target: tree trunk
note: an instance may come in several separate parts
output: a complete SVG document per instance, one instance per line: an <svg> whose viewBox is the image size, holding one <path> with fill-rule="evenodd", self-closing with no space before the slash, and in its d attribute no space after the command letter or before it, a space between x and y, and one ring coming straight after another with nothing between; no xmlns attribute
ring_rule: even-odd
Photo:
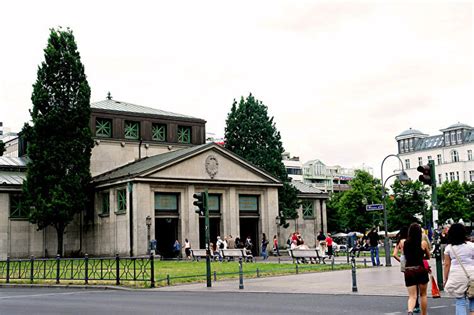
<svg viewBox="0 0 474 315"><path fill-rule="evenodd" d="M63 244L64 228L62 227L56 228L57 234L57 246L58 244L57 254L61 256L59 257L63 257Z"/></svg>

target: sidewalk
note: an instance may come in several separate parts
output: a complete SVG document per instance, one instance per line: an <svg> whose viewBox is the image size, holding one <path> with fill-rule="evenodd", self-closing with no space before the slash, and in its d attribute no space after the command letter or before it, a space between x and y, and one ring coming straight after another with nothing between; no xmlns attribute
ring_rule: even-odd
<svg viewBox="0 0 474 315"><path fill-rule="evenodd" d="M197 291L230 292L293 293L320 294L345 294L399 296L407 296L403 275L400 271L399 264L389 267L371 267L364 269L358 269L356 275L358 292L352 293L352 275L351 270L347 270L317 273L307 273L296 275L283 276L260 278L244 279L244 290L239 290L239 279L213 282L211 288L207 288L205 283L181 285L153 289L159 291ZM429 284L428 296L431 297L431 284Z"/></svg>

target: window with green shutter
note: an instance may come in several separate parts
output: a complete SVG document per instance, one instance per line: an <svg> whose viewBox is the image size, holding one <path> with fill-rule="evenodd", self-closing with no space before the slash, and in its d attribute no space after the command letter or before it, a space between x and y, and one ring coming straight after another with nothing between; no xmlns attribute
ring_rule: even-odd
<svg viewBox="0 0 474 315"><path fill-rule="evenodd" d="M140 132L139 127L139 122L129 121L125 121L124 132L124 137L127 139L139 139Z"/></svg>
<svg viewBox="0 0 474 315"><path fill-rule="evenodd" d="M24 219L28 217L28 213L20 206L22 206L21 195L17 194L12 194L9 196L10 202L10 218L20 219Z"/></svg>
<svg viewBox="0 0 474 315"><path fill-rule="evenodd" d="M112 121L113 120L109 119L96 118L96 131L95 135L98 137L112 137Z"/></svg>
<svg viewBox="0 0 474 315"><path fill-rule="evenodd" d="M313 201L309 200L304 200L303 202L302 200L302 205L303 217L306 218L313 218L314 216L314 214Z"/></svg>
<svg viewBox="0 0 474 315"><path fill-rule="evenodd" d="M117 191L117 213L124 213L126 212L127 202L126 189L122 189Z"/></svg>
<svg viewBox="0 0 474 315"><path fill-rule="evenodd" d="M177 131L178 138L178 142L181 143L191 143L191 127L182 126L178 126L178 133Z"/></svg>
<svg viewBox="0 0 474 315"><path fill-rule="evenodd" d="M167 129L165 124L153 124L152 127L152 140L157 141L165 142L167 138Z"/></svg>

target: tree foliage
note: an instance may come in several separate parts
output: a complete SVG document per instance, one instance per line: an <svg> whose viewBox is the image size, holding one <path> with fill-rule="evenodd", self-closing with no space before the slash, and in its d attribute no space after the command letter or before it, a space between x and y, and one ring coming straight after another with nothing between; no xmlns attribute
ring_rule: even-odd
<svg viewBox="0 0 474 315"><path fill-rule="evenodd" d="M225 148L226 148L266 171L276 177L283 182L283 187L279 189L279 211L281 219L281 224L284 225L286 219L297 217L296 209L298 208L297 191L289 182L286 170L282 161L282 154L284 151L280 134L276 128L273 118L269 118L267 108L262 102L256 99L251 93L247 98L241 98L238 104L236 100L234 100L226 121L225 136Z"/></svg>
<svg viewBox="0 0 474 315"><path fill-rule="evenodd" d="M450 182L446 181L437 189L438 200L439 220L442 223L449 219L452 219L456 222L461 219L465 221L469 221L473 220L473 200L474 184L464 183L462 185L457 181Z"/></svg>
<svg viewBox="0 0 474 315"><path fill-rule="evenodd" d="M64 29L52 29L44 52L45 61L39 66L37 73L37 79L33 87L32 99L33 107L30 112L32 119L32 125L25 124L22 132L27 143L27 151L29 159L27 174L23 187L25 201L24 205L30 210L29 219L41 229L52 226L56 229L58 241L58 254L62 254L64 229L73 219L76 214L84 210L87 202L87 188L91 178L90 171L90 159L93 143L89 126L90 112L90 90L72 31Z"/></svg>
<svg viewBox="0 0 474 315"><path fill-rule="evenodd" d="M390 197L394 198L387 202L387 218L389 230L397 230L403 227L408 227L411 223L416 222L422 223L426 226L430 222L429 218L431 217L428 210L427 201L429 199L428 190L420 181L410 181L402 185L397 179L392 186L393 195ZM421 216L424 218L421 221L417 218Z"/></svg>

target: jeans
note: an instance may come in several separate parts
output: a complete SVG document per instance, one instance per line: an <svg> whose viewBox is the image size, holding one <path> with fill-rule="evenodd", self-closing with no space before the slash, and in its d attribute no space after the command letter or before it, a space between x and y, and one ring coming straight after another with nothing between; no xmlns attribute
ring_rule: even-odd
<svg viewBox="0 0 474 315"><path fill-rule="evenodd" d="M263 260L266 260L268 257L267 249L266 246L264 247L262 247L262 251L261 254L263 258Z"/></svg>
<svg viewBox="0 0 474 315"><path fill-rule="evenodd" d="M456 298L456 309L455 307L456 313L454 314L459 315L465 315L469 314L469 311L474 311L474 299L460 298ZM470 302L468 303L467 304L467 299Z"/></svg>
<svg viewBox="0 0 474 315"><path fill-rule="evenodd" d="M379 254L378 246L372 246L370 247L371 257L372 265L374 266L378 266L380 265ZM375 255L375 259L374 257Z"/></svg>

